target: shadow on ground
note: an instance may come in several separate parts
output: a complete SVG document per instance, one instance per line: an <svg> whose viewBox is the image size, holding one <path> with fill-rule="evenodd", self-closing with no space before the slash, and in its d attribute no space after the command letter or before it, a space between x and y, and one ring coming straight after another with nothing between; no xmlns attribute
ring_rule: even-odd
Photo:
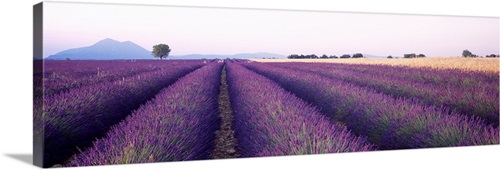
<svg viewBox="0 0 500 170"><path fill-rule="evenodd" d="M33 155L31 154L4 154L8 157L15 159L24 163L32 165L33 163Z"/></svg>

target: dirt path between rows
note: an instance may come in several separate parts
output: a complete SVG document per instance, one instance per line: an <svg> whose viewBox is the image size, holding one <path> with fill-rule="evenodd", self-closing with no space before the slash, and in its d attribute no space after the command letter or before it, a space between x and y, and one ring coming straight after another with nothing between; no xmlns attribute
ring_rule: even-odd
<svg viewBox="0 0 500 170"><path fill-rule="evenodd" d="M231 105L229 98L229 94L226 79L226 68L224 65L221 75L221 81L220 92L218 98L221 121L220 129L216 132L215 147L213 151L210 156L211 159L216 159L235 158L240 157L236 146L237 142L236 138L234 136L234 132L232 126L232 122L233 118L232 114Z"/></svg>

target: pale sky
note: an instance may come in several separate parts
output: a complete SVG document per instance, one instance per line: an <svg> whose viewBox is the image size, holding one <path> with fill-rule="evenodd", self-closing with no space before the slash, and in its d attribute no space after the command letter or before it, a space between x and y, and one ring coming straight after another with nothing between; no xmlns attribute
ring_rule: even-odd
<svg viewBox="0 0 500 170"><path fill-rule="evenodd" d="M200 54L230 54L254 52L267 52L285 55L296 54L339 55L358 52L365 54L384 56L390 55L399 56L408 53L422 53L428 56L459 56L465 48L478 55L498 54L500 46L500 20L496 17L465 17L379 14L322 12L257 10L244 9L172 7L164 6L138 6L44 2L44 57L72 48L89 46L105 38L110 38L120 41L131 41L151 51L153 45L161 43L168 44L172 50L171 55Z"/></svg>

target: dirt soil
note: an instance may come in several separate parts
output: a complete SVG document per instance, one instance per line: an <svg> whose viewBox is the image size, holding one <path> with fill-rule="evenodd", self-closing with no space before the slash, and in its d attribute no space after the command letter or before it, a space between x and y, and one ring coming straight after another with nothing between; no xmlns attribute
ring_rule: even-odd
<svg viewBox="0 0 500 170"><path fill-rule="evenodd" d="M219 108L221 120L221 124L220 129L216 132L215 147L210 157L213 159L238 158L239 154L236 146L238 142L234 136L234 132L232 126L232 122L233 118L232 114L231 105L229 99L229 95L228 88L226 80L226 70L224 65L221 77L221 83L219 96L218 100L219 104Z"/></svg>

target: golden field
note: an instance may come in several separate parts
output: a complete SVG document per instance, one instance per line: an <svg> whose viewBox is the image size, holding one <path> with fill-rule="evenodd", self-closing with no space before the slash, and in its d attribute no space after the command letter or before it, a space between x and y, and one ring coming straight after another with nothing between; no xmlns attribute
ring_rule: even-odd
<svg viewBox="0 0 500 170"><path fill-rule="evenodd" d="M380 58L360 58L338 59L251 59L249 60L260 62L328 62L335 63L358 64L370 64L385 65L398 66L421 67L427 67L441 69L459 69L469 71L474 71L493 72L500 73L500 58L473 58L451 57L435 57L433 58L413 58L409 59L405 58L394 59Z"/></svg>

